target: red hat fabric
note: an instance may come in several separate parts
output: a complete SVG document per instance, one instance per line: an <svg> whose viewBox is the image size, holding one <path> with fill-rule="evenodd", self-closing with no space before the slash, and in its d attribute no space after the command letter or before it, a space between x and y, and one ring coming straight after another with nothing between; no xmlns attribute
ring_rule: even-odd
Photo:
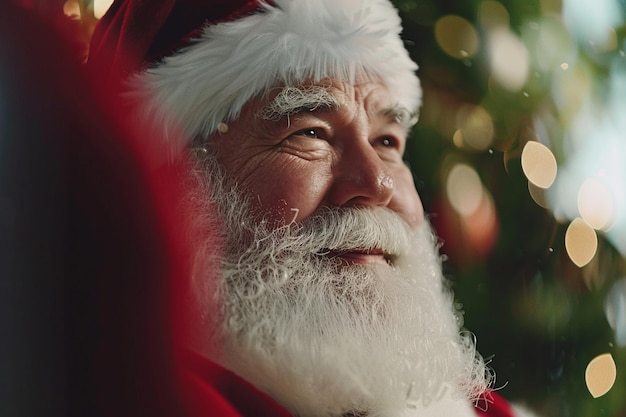
<svg viewBox="0 0 626 417"><path fill-rule="evenodd" d="M116 82L149 63L156 62L165 56L184 46L199 33L203 26L234 19L259 9L259 2L255 0L215 0L211 1L191 0L162 0L158 1L140 0L116 0L96 26L91 42L88 64L100 74L106 76L109 81Z"/></svg>

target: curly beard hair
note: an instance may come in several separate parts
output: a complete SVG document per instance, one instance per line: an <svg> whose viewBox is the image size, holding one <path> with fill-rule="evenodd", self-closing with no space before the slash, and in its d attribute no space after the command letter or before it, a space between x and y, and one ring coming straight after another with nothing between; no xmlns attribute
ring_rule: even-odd
<svg viewBox="0 0 626 417"><path fill-rule="evenodd" d="M214 360L244 377L298 416L311 417L353 415L365 416L420 415L475 415L470 405L490 386L493 374L476 351L473 335L462 330L462 316L454 307L453 296L442 275L436 240L427 221L415 232L395 213L386 209L355 208L323 208L301 222L292 222L278 226L261 218L252 201L227 180L214 158L209 153L198 162L190 200L196 207L192 230L203 230L208 236L218 231L224 244L221 253L209 245L198 246L193 284L196 307L204 319L199 325L201 331L193 343ZM362 248L379 248L391 255L388 265L355 265L327 254ZM216 280L213 267L218 262L220 271Z"/></svg>

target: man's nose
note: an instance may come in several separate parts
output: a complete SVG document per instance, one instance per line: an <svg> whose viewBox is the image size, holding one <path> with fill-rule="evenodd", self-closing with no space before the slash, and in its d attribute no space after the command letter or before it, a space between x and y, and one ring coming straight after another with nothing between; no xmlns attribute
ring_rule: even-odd
<svg viewBox="0 0 626 417"><path fill-rule="evenodd" d="M391 200L394 192L394 180L389 168L368 141L362 141L343 149L342 153L333 170L334 180L329 197L332 205L345 207L376 206L387 206Z"/></svg>

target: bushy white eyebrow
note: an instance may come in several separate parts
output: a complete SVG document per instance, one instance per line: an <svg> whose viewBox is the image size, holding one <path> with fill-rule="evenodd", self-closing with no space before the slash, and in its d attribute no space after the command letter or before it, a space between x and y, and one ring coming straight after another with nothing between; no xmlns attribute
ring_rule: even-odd
<svg viewBox="0 0 626 417"><path fill-rule="evenodd" d="M314 86L294 87L285 87L271 100L269 104L260 109L257 114L264 120L273 121L278 121L289 116L306 111L325 110L338 110L340 106L339 100L324 87L313 85Z"/></svg>
<svg viewBox="0 0 626 417"><path fill-rule="evenodd" d="M419 116L418 112L411 112L404 107L399 105L396 105L385 109L381 112L383 116L391 122L398 124L408 131L417 123Z"/></svg>
<svg viewBox="0 0 626 417"><path fill-rule="evenodd" d="M312 112L318 110L339 110L341 104L338 98L328 91L327 87L316 85L292 87L291 86L283 87L279 93L265 106L258 111L257 115L264 120L269 121L279 121L286 117L287 121L292 115L304 112ZM394 105L383 109L378 113L390 123L396 124L408 131L417 123L418 117L418 112L413 113L403 106L399 105Z"/></svg>

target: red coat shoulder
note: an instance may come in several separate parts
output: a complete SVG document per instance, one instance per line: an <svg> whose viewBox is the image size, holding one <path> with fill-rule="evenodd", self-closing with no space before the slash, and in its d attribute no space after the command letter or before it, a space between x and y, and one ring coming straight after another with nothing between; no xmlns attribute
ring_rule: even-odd
<svg viewBox="0 0 626 417"><path fill-rule="evenodd" d="M197 354L188 351L184 358L181 372L182 380L182 391L193 417L292 417L290 413L265 394L235 374Z"/></svg>

